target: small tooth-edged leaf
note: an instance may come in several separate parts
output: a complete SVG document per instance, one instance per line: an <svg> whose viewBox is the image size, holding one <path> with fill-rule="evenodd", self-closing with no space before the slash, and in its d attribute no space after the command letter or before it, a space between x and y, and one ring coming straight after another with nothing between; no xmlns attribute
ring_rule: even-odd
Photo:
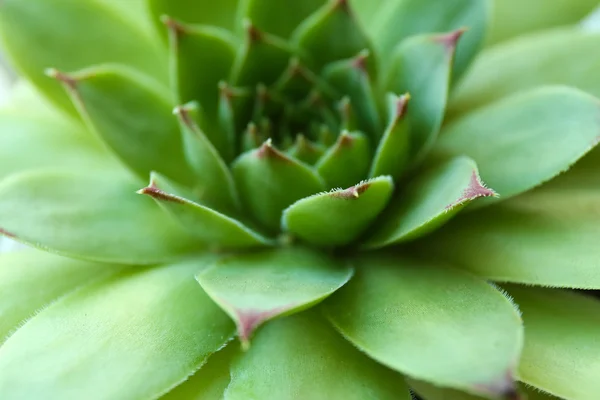
<svg viewBox="0 0 600 400"><path fill-rule="evenodd" d="M561 398L594 400L600 391L598 354L600 354L600 304L596 298L579 293L575 293L564 290L507 285L506 289L514 298L522 312L525 330L525 342L518 370L520 380Z"/></svg>
<svg viewBox="0 0 600 400"><path fill-rule="evenodd" d="M35 109L31 110L13 109L0 111L0 180L13 173L17 173L27 169L35 169L48 167L106 172L113 173L123 169L122 165L89 135L84 127L66 120L58 120L49 118L44 115L39 116Z"/></svg>
<svg viewBox="0 0 600 400"><path fill-rule="evenodd" d="M600 42L600 33L570 28L538 33L514 40L485 51L474 63L465 79L457 86L450 103L448 112L453 117L482 106L517 92L549 84L558 84L572 86L596 96L600 96L600 76L597 72L600 68L600 54L596 51Z"/></svg>
<svg viewBox="0 0 600 400"><path fill-rule="evenodd" d="M206 363L202 365L196 373L165 395L160 398L160 400L223 400L223 394L230 382L230 365L233 358L238 351L237 347L232 343L228 343L225 348L219 350L211 355Z"/></svg>
<svg viewBox="0 0 600 400"><path fill-rule="evenodd" d="M81 115L89 125L128 167L145 180L151 171L156 170L182 183L193 183L194 175L185 160L181 137L177 123L170 111L172 107L164 93L146 77L131 70L112 65L95 67L72 74L67 74L54 70L48 71L49 75L60 81L71 96Z"/></svg>
<svg viewBox="0 0 600 400"><path fill-rule="evenodd" d="M591 12L598 7L598 0L553 0L551 4L544 0L528 0L527 7L523 7L519 0L503 0L494 3L494 8L491 19L489 32L486 39L486 45L492 45L519 36L524 36L529 32L549 30L554 27L575 25ZM568 69L571 59L569 63L563 63ZM594 58L593 52L588 55ZM541 73L545 71L540 68Z"/></svg>
<svg viewBox="0 0 600 400"><path fill-rule="evenodd" d="M363 134L359 132L349 132L343 131L338 137L336 143L332 145L317 163L316 168L318 172L324 179L327 184L330 188L339 187L348 187L367 177L369 168L371 152L368 138Z"/></svg>
<svg viewBox="0 0 600 400"><path fill-rule="evenodd" d="M5 398L58 400L67 398L96 399L157 398L196 371L207 358L230 340L235 329L228 316L199 288L192 276L214 257L208 255L186 262L130 271L87 286L59 299L36 315L7 340L0 349L0 392Z"/></svg>
<svg viewBox="0 0 600 400"><path fill-rule="evenodd" d="M186 229L200 240L214 248L221 249L263 247L270 245L270 241L243 224L239 221L202 204L189 200L193 195L157 173L152 173L150 184L137 192L140 194L147 195L151 197L170 215Z"/></svg>
<svg viewBox="0 0 600 400"><path fill-rule="evenodd" d="M571 288L600 289L600 278L598 240L600 236L600 192L595 189L599 186L589 186L582 190L554 190L546 192L543 186L535 191L493 206L461 215L441 230L415 244L425 254L434 254L437 258L446 260L479 276L496 281Z"/></svg>
<svg viewBox="0 0 600 400"><path fill-rule="evenodd" d="M241 146L242 152L250 151L259 147L266 140L263 136L258 130L255 123L250 122L245 130L242 135L241 140Z"/></svg>
<svg viewBox="0 0 600 400"><path fill-rule="evenodd" d="M292 51L287 42L282 39L264 32L260 30L250 22L246 22L244 45L240 47L235 60L231 74L230 82L235 85L241 86L261 83L268 85L273 84L285 69L292 55Z"/></svg>
<svg viewBox="0 0 600 400"><path fill-rule="evenodd" d="M409 160L410 141L409 132L410 126L406 117L408 105L410 98L409 94L400 95L388 94L389 119L388 124L378 145L371 166L369 176L372 177L383 175L389 175L396 180L400 179L406 167Z"/></svg>
<svg viewBox="0 0 600 400"><path fill-rule="evenodd" d="M284 100L275 92L269 89L263 84L257 84L252 117L254 122L258 123L262 120L267 118L271 115L278 115L283 111L284 105Z"/></svg>
<svg viewBox="0 0 600 400"><path fill-rule="evenodd" d="M319 131L318 142L322 145L328 147L332 146L335 144L336 140L336 135L332 130L330 127L325 124L321 124Z"/></svg>
<svg viewBox="0 0 600 400"><path fill-rule="evenodd" d="M281 400L327 400L336 399L359 400L369 399L386 400L410 400L410 395L402 376L382 366L358 351L338 334L322 317L319 313L312 310L272 321L257 333L250 348L245 354L234 359L231 369L231 382L224 394L224 400L274 399Z"/></svg>
<svg viewBox="0 0 600 400"><path fill-rule="evenodd" d="M576 89L560 86L550 86L536 89L511 96L469 114L447 126L442 132L434 150L446 154L464 154L474 159L478 166L483 180L497 191L505 199L529 190L554 177L567 169L598 143L600 128L600 103L596 98Z"/></svg>
<svg viewBox="0 0 600 400"><path fill-rule="evenodd" d="M274 89L285 96L296 100L304 98L309 94L311 87L315 85L319 78L314 75L311 71L301 64L298 58L294 57L289 62L287 67L281 75L273 85Z"/></svg>
<svg viewBox="0 0 600 400"><path fill-rule="evenodd" d="M324 303L326 315L348 340L375 360L410 377L476 394L501 397L514 393L514 374L522 344L523 333L519 314L509 299L485 281L438 263L431 263L393 256L372 254L352 259L357 269L352 280Z"/></svg>
<svg viewBox="0 0 600 400"><path fill-rule="evenodd" d="M171 80L176 93L177 101L181 104L193 101L198 101L209 116L216 115L219 97L219 82L228 78L235 56L236 43L231 33L221 28L197 25L185 25L165 16L163 20L169 31L171 52Z"/></svg>
<svg viewBox="0 0 600 400"><path fill-rule="evenodd" d="M363 182L351 187L318 194L299 200L284 211L282 218L282 229L313 245L320 246L341 246L349 243L358 238L384 209L388 203L393 193L394 185L392 178L388 176L382 176Z"/></svg>
<svg viewBox="0 0 600 400"><path fill-rule="evenodd" d="M269 229L278 230L280 225L281 212L291 204L299 199L325 190L325 184L320 176L309 166L291 158L273 147L269 139L259 148L242 154L234 162L231 168L238 190L247 209L255 219Z"/></svg>
<svg viewBox="0 0 600 400"><path fill-rule="evenodd" d="M445 0L442 8L438 0L404 0L402 1L389 1L381 7L375 19L368 27L378 54L385 64L393 54L394 48L405 39L415 35L426 34L432 32L446 32L467 27L468 31L458 47L454 64L454 79L459 78L465 71L482 44L492 6L492 0Z"/></svg>
<svg viewBox="0 0 600 400"><path fill-rule="evenodd" d="M425 382L407 378L406 380L412 390L418 394L423 400L485 400L486 397L477 396L453 389L444 388L429 384ZM519 384L517 393L511 393L511 397L506 400L559 400L558 398L545 393L540 392L538 389L529 387L523 384Z"/></svg>
<svg viewBox="0 0 600 400"><path fill-rule="evenodd" d="M151 37L104 5L94 1L36 0L23 1L19 0L3 0L0 9L0 34L3 44L3 48L15 67L25 76L46 96L63 109L75 114L74 108L66 95L56 83L44 76L44 70L50 67L71 71L101 63L119 63L139 69L163 81L167 80L167 65L163 61L165 52L152 42ZM117 31L120 38L111 42L110 46L106 46L106 38L114 36Z"/></svg>
<svg viewBox="0 0 600 400"><path fill-rule="evenodd" d="M46 170L27 172L4 179L0 185L0 233L30 245L68 256L90 260L126 264L154 264L179 258L183 255L198 252L201 248L195 239L182 230L156 206L135 194L140 184L136 181L128 180L120 176L91 174L86 171L72 172Z"/></svg>
<svg viewBox="0 0 600 400"><path fill-rule="evenodd" d="M96 263L71 259L32 249L28 249L0 254L0 344L15 330L39 310L66 294L90 282L107 276L111 273L115 273L122 268L115 265Z"/></svg>
<svg viewBox="0 0 600 400"><path fill-rule="evenodd" d="M236 140L238 130L243 130L251 117L253 99L251 91L243 88L233 87L222 81L219 85L220 92L216 123L207 125L203 130L212 130L206 134L210 139L226 162L230 163L234 158L238 144Z"/></svg>
<svg viewBox="0 0 600 400"><path fill-rule="evenodd" d="M323 156L325 149L324 147L314 143L307 139L303 134L296 135L296 142L285 152L290 156L295 158L305 163L312 165L315 163Z"/></svg>
<svg viewBox="0 0 600 400"><path fill-rule="evenodd" d="M157 30L165 35L164 27L161 22L161 16L167 15L190 24L200 24L221 27L231 31L235 29L240 16L237 12L239 5L243 0L224 0L219 2L218 7L213 3L203 0L190 2L189 0L142 0L146 2L152 19L157 26Z"/></svg>
<svg viewBox="0 0 600 400"><path fill-rule="evenodd" d="M372 48L369 40L357 22L351 10L347 0L331 0L307 18L297 28L292 36L292 40L301 51L305 52L317 71L327 64L338 60L351 58L365 49L371 50ZM375 72L375 60L373 59L369 66L369 72Z"/></svg>
<svg viewBox="0 0 600 400"><path fill-rule="evenodd" d="M466 157L457 157L424 171L422 175L418 176L402 191L382 217L381 222L377 224L364 245L365 248L379 248L404 242L421 237L440 227L455 215L465 206L477 198L484 197L496 196L495 192L484 185L479 176L476 162Z"/></svg>
<svg viewBox="0 0 600 400"><path fill-rule="evenodd" d="M259 29L281 37L289 37L298 24L328 1L326 0L247 0L243 7L243 17L248 18Z"/></svg>
<svg viewBox="0 0 600 400"><path fill-rule="evenodd" d="M234 181L228 168L218 152L211 143L197 124L197 104L189 103L183 106L176 107L174 112L178 116L181 130L183 135L184 150L187 161L197 177L197 182L194 186L194 193L198 195L197 199L202 203L218 210L239 210L240 204Z"/></svg>
<svg viewBox="0 0 600 400"><path fill-rule="evenodd" d="M358 125L356 113L349 96L344 96L338 104L338 108L341 119L341 129L348 131L354 131L358 129Z"/></svg>
<svg viewBox="0 0 600 400"><path fill-rule="evenodd" d="M322 253L300 247L283 248L230 256L217 261L214 266L203 271L195 277L204 290L236 323L240 340L244 346L248 347L251 336L264 323L280 316L293 314L311 307L325 299L345 284L350 278L353 272L351 268Z"/></svg>
<svg viewBox="0 0 600 400"><path fill-rule="evenodd" d="M324 78L329 84L340 92L346 94L349 98L356 116L357 123L359 128L373 138L379 139L382 129L382 125L377 105L375 89L367 71L368 52L360 52L362 53L352 59L339 61L328 65L323 71Z"/></svg>
<svg viewBox="0 0 600 400"><path fill-rule="evenodd" d="M459 30L446 34L423 35L410 38L405 41L395 50L386 79L386 90L396 93L409 93L411 97L410 112L406 115L410 126L410 146L413 159L420 160L435 142L442 124L447 101L452 72L452 62L456 45L463 31Z"/></svg>

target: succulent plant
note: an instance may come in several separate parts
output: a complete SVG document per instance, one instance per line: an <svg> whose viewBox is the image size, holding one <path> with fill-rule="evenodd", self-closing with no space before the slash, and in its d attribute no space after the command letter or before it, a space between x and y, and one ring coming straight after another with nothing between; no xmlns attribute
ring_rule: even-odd
<svg viewBox="0 0 600 400"><path fill-rule="evenodd" d="M0 397L4 399L316 399L411 399L411 389L427 400L485 398L596 399L600 390L600 303L579 289L600 289L598 241L600 234L600 154L593 149L600 139L599 35L572 26L598 3L586 0L516 2L477 0L81 0L1 0L0 31L5 52L23 78L0 113L0 233L34 248L0 255Z"/></svg>

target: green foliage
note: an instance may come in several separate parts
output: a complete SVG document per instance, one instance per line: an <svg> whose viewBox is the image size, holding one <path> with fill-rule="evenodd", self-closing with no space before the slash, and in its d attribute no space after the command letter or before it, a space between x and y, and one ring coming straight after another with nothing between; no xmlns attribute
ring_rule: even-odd
<svg viewBox="0 0 600 400"><path fill-rule="evenodd" d="M0 108L0 234L36 248L0 256L0 398L7 399L321 400L410 399L409 386L427 400L550 398L594 400L598 393L598 300L559 288L600 289L599 238L600 130L599 35L568 26L593 7L589 0L517 2L513 0L90 0L0 0L0 35L4 53L22 77L9 102ZM481 47L529 31L536 32L495 46L475 58Z"/></svg>

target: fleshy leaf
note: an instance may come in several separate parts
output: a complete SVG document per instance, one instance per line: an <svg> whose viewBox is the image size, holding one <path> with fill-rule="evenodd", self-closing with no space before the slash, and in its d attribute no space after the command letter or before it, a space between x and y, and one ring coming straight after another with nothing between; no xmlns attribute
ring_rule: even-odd
<svg viewBox="0 0 600 400"><path fill-rule="evenodd" d="M280 316L296 313L320 302L345 284L352 276L352 269L347 266L342 266L335 260L323 254L302 248L290 247L280 249L230 256L216 262L214 266L197 275L197 279L204 290L236 323L241 343L247 346L255 330L267 321Z"/></svg>
<svg viewBox="0 0 600 400"><path fill-rule="evenodd" d="M494 10L490 24L490 30L486 42L488 46L518 36L522 36L529 32L546 30L553 27L574 25L581 21L587 14L592 12L598 5L598 0L554 0L550 3L546 0L528 0L526 8L519 0L504 0L494 2ZM567 66L573 62L569 59L569 63L561 63Z"/></svg>
<svg viewBox="0 0 600 400"><path fill-rule="evenodd" d="M326 67L323 72L323 77L329 84L340 92L346 94L349 98L352 106L352 110L355 112L358 128L368 134L373 138L379 139L382 129L382 125L376 99L376 92L374 86L374 79L367 70L370 60L367 52L363 52L352 59L334 62Z"/></svg>
<svg viewBox="0 0 600 400"><path fill-rule="evenodd" d="M448 113L454 117L520 91L531 89L543 85L565 84L600 97L600 75L596 72L600 67L600 55L596 50L600 41L600 34L588 32L578 29L563 29L523 37L486 51L475 61L469 73L456 89L449 106Z"/></svg>
<svg viewBox="0 0 600 400"><path fill-rule="evenodd" d="M383 175L389 175L396 180L400 179L408 162L410 146L409 128L410 130L408 119L406 116L410 95L406 94L401 96L390 94L388 96L389 118L387 126L379 143L372 162L369 176L372 177Z"/></svg>
<svg viewBox="0 0 600 400"><path fill-rule="evenodd" d="M600 192L590 187L586 190L562 191L544 191L544 187L536 191L494 206L461 215L448 225L418 244L424 254L435 254L436 258L450 261L456 266L491 280L550 286L600 289L600 266L598 246L598 238L600 234Z"/></svg>
<svg viewBox="0 0 600 400"><path fill-rule="evenodd" d="M156 398L197 370L207 357L225 344L232 336L235 328L228 317L198 287L192 276L207 261L201 258L191 262L144 269L126 273L88 286L56 301L33 318L8 339L0 349L0 391L6 398L43 398L47 399L84 398ZM30 379L33 373L37 379Z"/></svg>
<svg viewBox="0 0 600 400"><path fill-rule="evenodd" d="M70 172L38 171L16 175L3 180L0 186L0 233L31 245L69 256L91 260L129 264L153 264L173 259L200 250L198 241L184 232L155 205L134 193L139 187L139 183L108 175L99 176L82 171Z"/></svg>
<svg viewBox="0 0 600 400"><path fill-rule="evenodd" d="M467 27L468 31L458 47L454 67L454 79L462 75L481 46L492 6L492 0L445 0L442 8L438 0L404 0L402 1L388 1L382 6L377 15L369 26L377 52L385 62L392 54L395 47L405 39L415 35L437 32L446 32Z"/></svg>
<svg viewBox="0 0 600 400"><path fill-rule="evenodd" d="M375 226L372 233L364 246L368 248L378 248L416 239L429 233L448 221L466 205L480 197L496 196L494 191L486 187L480 180L476 164L471 159L464 157L458 157L425 171L421 176L417 176L399 195L382 217L379 224Z"/></svg>
<svg viewBox="0 0 600 400"><path fill-rule="evenodd" d="M230 364L234 356L237 352L237 348L233 343L229 343L225 348L218 351L210 356L205 364L192 376L164 396L159 399L163 400L223 400L223 394L230 382Z"/></svg>
<svg viewBox="0 0 600 400"><path fill-rule="evenodd" d="M484 400L486 398L451 389L439 387L424 382L411 379L407 379L407 382L413 391L414 390L423 400ZM546 393L541 392L535 388L528 387L520 383L518 393L515 393L511 400L559 400L559 399Z"/></svg>
<svg viewBox="0 0 600 400"><path fill-rule="evenodd" d="M410 126L410 146L413 159L420 160L431 147L435 141L442 124L447 101L452 72L452 63L457 43L463 31L458 30L447 34L440 34L415 36L405 41L394 51L386 77L386 89L394 93L409 93L411 97L410 112L406 115Z"/></svg>
<svg viewBox="0 0 600 400"><path fill-rule="evenodd" d="M228 78L235 55L236 44L233 36L226 30L209 26L189 25L181 24L170 18L162 18L169 30L171 53L171 79L177 94L177 101L181 104L193 101L198 101L206 112L212 116L216 115L219 96L219 82Z"/></svg>
<svg viewBox="0 0 600 400"><path fill-rule="evenodd" d="M522 329L519 314L508 299L484 281L442 265L389 256L373 255L354 260L358 270L353 279L325 303L326 314L345 337L372 358L411 377L477 394L502 397L515 393L514 374L522 342Z"/></svg>
<svg viewBox="0 0 600 400"><path fill-rule="evenodd" d="M163 51L141 29L115 14L113 10L94 1L34 0L3 0L0 9L0 33L3 43L3 48L13 61L15 67L49 98L64 109L74 112L72 105L59 86L44 76L44 69L52 67L67 71L71 71L101 63L118 63L125 64L150 74L162 81L166 81L167 73ZM116 31L119 35L119 40L112 41L110 46L106 46L106 38L114 36Z"/></svg>
<svg viewBox="0 0 600 400"><path fill-rule="evenodd" d="M294 42L301 51L305 52L314 65L315 69L319 70L328 63L339 60L351 58L363 50L372 50L371 45L366 35L355 19L353 13L347 0L331 0L307 18L298 27L292 36Z"/></svg>
<svg viewBox="0 0 600 400"><path fill-rule="evenodd" d="M292 159L274 148L269 140L259 148L242 154L232 165L232 170L237 187L248 211L264 226L275 231L279 229L280 224L281 212L290 205L299 199L325 190L325 184L315 171L307 165Z"/></svg>
<svg viewBox="0 0 600 400"><path fill-rule="evenodd" d="M189 200L193 195L155 172L151 176L151 181L149 186L138 191L138 193L150 196L171 216L198 239L214 248L219 249L262 247L270 244L269 240L257 233L240 222L207 206Z"/></svg>
<svg viewBox="0 0 600 400"><path fill-rule="evenodd" d="M350 187L317 194L297 201L284 211L282 219L282 229L313 245L320 246L339 246L347 244L358 238L368 227L382 211L388 203L393 193L394 183L390 176L383 176L366 181Z"/></svg>
<svg viewBox="0 0 600 400"><path fill-rule="evenodd" d="M330 188L343 187L348 187L367 177L370 163L370 145L369 141L365 135L359 132L348 132L344 131L339 135L335 144L331 146L328 150L317 163L315 167Z"/></svg>
<svg viewBox="0 0 600 400"><path fill-rule="evenodd" d="M600 135L600 102L595 98L576 89L558 86L540 88L511 96L469 114L451 124L444 129L435 147L436 153L451 154L464 154L474 159L478 166L482 179L501 195L505 199L529 190L549 180L568 168L597 144Z"/></svg>
<svg viewBox="0 0 600 400"><path fill-rule="evenodd" d="M6 337L41 309L57 299L81 286L120 270L116 265L94 263L66 258L31 249L0 254L0 345Z"/></svg>
<svg viewBox="0 0 600 400"><path fill-rule="evenodd" d="M43 116L39 117L35 111L23 110L2 111L0 113L0 180L10 174L28 169L55 167L70 169L110 172L121 170L122 166L96 142L85 131L84 127L68 121L57 121Z"/></svg>
<svg viewBox="0 0 600 400"><path fill-rule="evenodd" d="M285 69L293 52L287 42L277 37L261 31L250 22L247 22L245 29L246 32L244 45L239 48L231 74L231 82L235 85L242 86L252 84L261 83L268 85L273 84Z"/></svg>
<svg viewBox="0 0 600 400"><path fill-rule="evenodd" d="M252 91L245 88L232 87L225 82L220 82L219 87L220 93L217 113L216 126L211 126L210 121L206 120L206 127L201 126L211 141L219 151L225 162L229 164L235 157L236 144L236 139L238 132L246 128L248 121L251 117L252 103L254 99L251 97Z"/></svg>
<svg viewBox="0 0 600 400"><path fill-rule="evenodd" d="M242 356L235 359L231 371L231 382L224 394L224 400L251 400L267 399L290 400L326 400L335 399L362 400L370 398L381 400L409 400L410 396L401 375L381 366L358 351L334 331L318 313L309 311L271 322L258 332L250 349Z"/></svg>
<svg viewBox="0 0 600 400"><path fill-rule="evenodd" d="M148 3L148 7L153 21L156 24L159 31L164 33L164 29L160 20L163 15L167 15L187 23L191 23L215 26L224 28L230 30L234 30L239 19L237 11L240 0L222 0L217 5L208 1L202 0L191 2L188 0L143 0Z"/></svg>
<svg viewBox="0 0 600 400"><path fill-rule="evenodd" d="M296 140L293 146L289 148L286 152L289 155L301 161L311 165L317 162L323 155L325 151L323 147L318 144L314 143L308 140L304 135L300 134L296 136Z"/></svg>
<svg viewBox="0 0 600 400"><path fill-rule="evenodd" d="M244 16L253 22L259 29L281 37L288 37L299 23L324 4L328 0L247 0L244 5Z"/></svg>
<svg viewBox="0 0 600 400"><path fill-rule="evenodd" d="M192 103L177 107L174 112L178 116L181 130L183 135L184 150L187 161L197 178L197 182L194 186L194 192L198 195L196 199L217 210L232 211L238 211L240 206L238 196L231 173L219 153L196 123L198 110L196 103Z"/></svg>
<svg viewBox="0 0 600 400"><path fill-rule="evenodd" d="M553 289L547 289L510 285L506 288L518 304L523 314L525 330L525 342L519 368L519 378L525 382L562 398L577 399L593 399L600 390L598 354L600 354L600 344L598 340L600 333L600 303L595 299L582 294Z"/></svg>
<svg viewBox="0 0 600 400"><path fill-rule="evenodd" d="M49 71L50 75L60 81L71 96L80 113L90 126L116 154L121 160L143 179L147 179L149 171L156 170L182 183L193 183L194 177L185 160L181 138L176 121L170 112L172 107L167 96L151 81L144 76L118 66L103 66L89 69L70 75L54 70Z"/></svg>

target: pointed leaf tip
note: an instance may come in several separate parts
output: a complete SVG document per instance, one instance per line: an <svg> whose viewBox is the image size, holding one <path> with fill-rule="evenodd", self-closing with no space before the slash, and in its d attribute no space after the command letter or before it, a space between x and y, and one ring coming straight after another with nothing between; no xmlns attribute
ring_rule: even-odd
<svg viewBox="0 0 600 400"><path fill-rule="evenodd" d="M187 33L187 30L184 24L173 18L168 15L161 15L160 20L165 26L168 30L170 34L174 35L175 38L182 34Z"/></svg>
<svg viewBox="0 0 600 400"><path fill-rule="evenodd" d="M454 52L460 39L465 32L469 30L467 29L469 28L463 27L454 31L444 34L433 36L433 40L439 43L444 45L449 52Z"/></svg>
<svg viewBox="0 0 600 400"><path fill-rule="evenodd" d="M450 210L457 206L474 199L481 197L499 197L498 193L497 193L492 189L487 187L482 181L476 169L473 169L470 181L468 185L464 190L461 197L460 197L455 201L447 206L446 205L446 210Z"/></svg>
<svg viewBox="0 0 600 400"><path fill-rule="evenodd" d="M233 310L236 315L236 322L239 339L244 350L248 350L250 343L250 339L255 330L266 321L294 307L293 304L289 306L278 307L267 311L255 309L235 309Z"/></svg>
<svg viewBox="0 0 600 400"><path fill-rule="evenodd" d="M62 72L55 68L47 68L44 72L47 76L56 80L60 82L64 85L71 90L75 89L77 81L74 77L66 73Z"/></svg>
<svg viewBox="0 0 600 400"><path fill-rule="evenodd" d="M162 190L156 186L156 185L153 179L149 186L141 189L136 192L137 194L146 195L151 197L156 200L172 202L182 204L186 202L180 197L170 194Z"/></svg>
<svg viewBox="0 0 600 400"><path fill-rule="evenodd" d="M330 196L335 198L352 199L359 199L360 195L367 191L371 185L370 181L366 181L350 187L344 190L339 190L333 191L329 193Z"/></svg>
<svg viewBox="0 0 600 400"><path fill-rule="evenodd" d="M16 235L4 229L0 228L0 236L2 236L6 237L10 239L16 239L17 237Z"/></svg>

